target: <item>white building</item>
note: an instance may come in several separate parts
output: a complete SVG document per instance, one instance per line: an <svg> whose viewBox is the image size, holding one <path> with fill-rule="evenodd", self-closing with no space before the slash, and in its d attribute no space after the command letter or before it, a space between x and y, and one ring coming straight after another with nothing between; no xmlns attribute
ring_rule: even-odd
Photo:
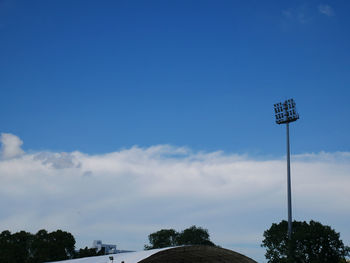
<svg viewBox="0 0 350 263"><path fill-rule="evenodd" d="M96 248L96 252L102 251L100 250L104 249L105 254L113 254L117 253L117 250L116 245L108 244L103 244L101 240L94 240L93 243L92 248Z"/></svg>

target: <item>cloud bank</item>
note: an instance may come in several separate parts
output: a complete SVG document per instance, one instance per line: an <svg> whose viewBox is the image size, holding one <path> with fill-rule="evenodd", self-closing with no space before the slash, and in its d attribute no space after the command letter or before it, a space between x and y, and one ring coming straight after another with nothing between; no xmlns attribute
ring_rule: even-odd
<svg viewBox="0 0 350 263"><path fill-rule="evenodd" d="M20 147L22 142L17 136L10 134L1 134L2 156L0 163L0 201L2 209L0 216L0 224L4 230L8 229L12 231L25 230L35 232L43 227L51 231L59 228L72 232L77 239L77 247L89 246L94 239L101 239L107 242L115 243L122 249L140 250L147 241L147 234L162 228L173 228L180 230L195 224L209 229L213 241L221 246L236 250L261 261L264 251L259 247L263 233L271 224L286 218L286 170L285 159L257 160L246 155L227 154L223 152L195 152L188 148L160 145L144 148L138 146L105 154L95 155L85 154L78 151L68 153L50 152L24 153ZM330 225L340 232L345 243L350 244L350 233L346 220L350 215L347 208L350 197L350 153L345 152L329 153L322 152L292 156L292 165L293 215L296 220L308 220L313 219Z"/></svg>

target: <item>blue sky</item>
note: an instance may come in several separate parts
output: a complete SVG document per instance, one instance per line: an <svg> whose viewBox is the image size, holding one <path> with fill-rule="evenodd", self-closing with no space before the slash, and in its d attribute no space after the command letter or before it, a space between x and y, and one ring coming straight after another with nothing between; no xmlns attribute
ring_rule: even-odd
<svg viewBox="0 0 350 263"><path fill-rule="evenodd" d="M174 161L167 155L185 154L179 159L180 165L199 159L205 163L197 154L203 153L207 162L212 154L221 152L213 164L243 158L242 165L247 165L246 159L254 162L282 160L285 154L285 128L274 123L273 104L291 97L295 99L301 119L291 125L292 154L304 161L321 164L324 159L326 164L339 163L345 167L338 176L347 182L349 142L350 54L350 1L190 1L133 1L70 1L66 0L42 1L0 0L0 85L2 100L0 104L0 132L4 134L2 138L4 167L13 159L20 163L30 158L67 175L73 173L61 169L75 167L83 175L97 174L109 177L102 172L94 170L82 156L93 158L125 153L130 158L129 152L138 151L160 165ZM161 225L173 227L172 223L164 218L163 224L154 224L135 234L135 239ZM346 229L341 222L332 221L327 213L319 217ZM15 168L2 168L3 176L17 173ZM154 155L152 151L156 146L172 148ZM67 228L81 235L85 232L68 224ZM3 212L3 223L13 215L11 211ZM158 167L143 176L151 176L159 173ZM263 231L269 220L277 219L266 216L266 224L255 232ZM222 243L230 245L233 241L221 236ZM33 231L40 225L22 224ZM89 237L80 238L80 245L89 242ZM308 217L306 208L300 214L300 219ZM13 225L9 223L8 228L20 228L21 224ZM260 260L262 252L251 252ZM183 226L200 223L188 220ZM39 168L41 174L54 172ZM7 200L16 203L14 197L6 196ZM196 168L195 173L209 180ZM132 249L143 248L138 242ZM256 243L249 241L249 246L257 247ZM86 164L80 169L76 163ZM125 246L136 244L130 241ZM29 194L25 198L35 198Z"/></svg>
<svg viewBox="0 0 350 263"><path fill-rule="evenodd" d="M294 3L287 1L246 1L242 3L235 1L107 1L1 1L1 59L0 63L2 98L0 124L1 130L19 135L25 142L24 149L77 150L94 153L100 153L134 145L147 146L164 143L192 147L199 150L222 150L233 152L268 154L280 154L284 152L280 144L284 135L282 128L275 125L273 117L273 103L291 97L295 98L301 118L293 131L293 152L300 152L349 150L347 131L349 127L347 120L350 76L349 71L349 1L332 1L332 5L318 1L298 1ZM320 6L330 6L332 13L327 15L320 12Z"/></svg>

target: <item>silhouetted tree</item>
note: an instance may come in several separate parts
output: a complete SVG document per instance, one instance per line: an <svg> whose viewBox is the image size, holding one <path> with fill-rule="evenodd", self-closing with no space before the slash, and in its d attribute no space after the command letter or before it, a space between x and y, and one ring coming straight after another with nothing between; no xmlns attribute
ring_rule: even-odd
<svg viewBox="0 0 350 263"><path fill-rule="evenodd" d="M176 241L178 236L178 233L173 229L163 229L149 235L148 238L151 245L145 245L145 250L150 249L161 248L165 247L176 246L177 245Z"/></svg>
<svg viewBox="0 0 350 263"><path fill-rule="evenodd" d="M25 263L29 262L31 257L32 257L31 248L33 239L33 235L30 233L23 231L19 231L21 232L14 233L11 238L12 247L13 253L12 258L14 262L21 262Z"/></svg>
<svg viewBox="0 0 350 263"><path fill-rule="evenodd" d="M50 261L57 261L72 258L74 254L75 239L70 233L59 230L49 233L45 230L40 230L34 235L28 232L22 231L12 234L8 231L3 231L0 235L0 263L40 263Z"/></svg>
<svg viewBox="0 0 350 263"><path fill-rule="evenodd" d="M55 260L55 261L67 259L72 258L74 255L75 240L72 234L69 233L61 230L57 230L57 231L49 233L48 237L49 237L50 256L50 260Z"/></svg>
<svg viewBox="0 0 350 263"><path fill-rule="evenodd" d="M172 246L187 245L204 245L215 246L215 244L210 241L208 230L202 228L200 227L192 226L186 229L179 233L172 229L163 229L156 232L150 234L148 237L150 245L145 245L145 250L150 249L168 247Z"/></svg>
<svg viewBox="0 0 350 263"><path fill-rule="evenodd" d="M14 250L12 239L12 235L10 231L6 230L7 231L3 231L0 235L0 262L7 263L11 263L13 262L13 258L15 253L15 248Z"/></svg>
<svg viewBox="0 0 350 263"><path fill-rule="evenodd" d="M292 238L289 240L287 232L288 225L287 221L283 221L278 224L273 224L269 229L264 232L264 239L261 245L267 249L265 256L269 263L287 263L291 262L296 263L341 263L346 262L345 257L349 255L350 249L344 245L340 238L340 234L335 232L331 227L325 226L318 222L310 221L311 223L294 221L292 226Z"/></svg>
<svg viewBox="0 0 350 263"><path fill-rule="evenodd" d="M206 229L200 228L202 227L191 226L191 227L184 230L178 235L177 240L177 245L207 245L212 246L216 245L214 243L210 241L208 230Z"/></svg>
<svg viewBox="0 0 350 263"><path fill-rule="evenodd" d="M41 230L40 230L35 234L33 238L32 249L32 257L33 257L31 262L33 263L49 261L50 257L50 250L49 235L47 231L43 229Z"/></svg>

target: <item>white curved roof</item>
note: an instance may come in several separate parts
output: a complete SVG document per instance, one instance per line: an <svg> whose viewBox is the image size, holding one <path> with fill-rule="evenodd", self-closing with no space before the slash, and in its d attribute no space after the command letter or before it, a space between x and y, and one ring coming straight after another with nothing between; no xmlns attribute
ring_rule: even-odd
<svg viewBox="0 0 350 263"><path fill-rule="evenodd" d="M124 260L124 263L136 263L152 255L165 250L170 249L173 247L169 247L167 248L155 249L136 252L132 252L122 253L107 255L91 257L87 257L83 258L66 260L62 261L57 261L55 262L64 263L112 263L112 262L109 258L109 257L113 256L113 263L120 263Z"/></svg>

